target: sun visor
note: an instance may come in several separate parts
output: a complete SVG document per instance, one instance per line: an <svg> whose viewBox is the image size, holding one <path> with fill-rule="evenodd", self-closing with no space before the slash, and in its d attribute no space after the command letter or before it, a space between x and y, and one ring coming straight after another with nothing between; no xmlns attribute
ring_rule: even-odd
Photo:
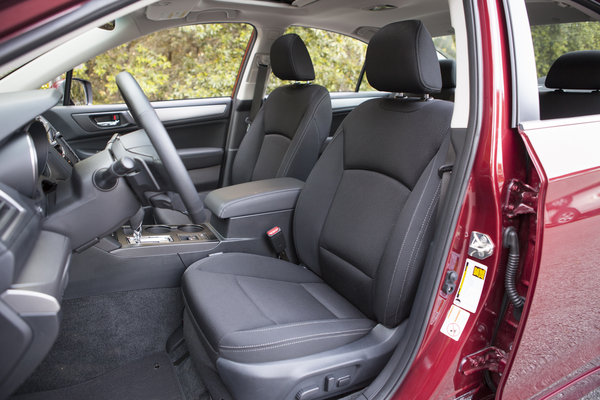
<svg viewBox="0 0 600 400"><path fill-rule="evenodd" d="M186 17L194 8L198 4L198 0L179 0L177 1L160 1L147 7L146 8L146 17L151 20L157 21L164 20L181 19Z"/></svg>

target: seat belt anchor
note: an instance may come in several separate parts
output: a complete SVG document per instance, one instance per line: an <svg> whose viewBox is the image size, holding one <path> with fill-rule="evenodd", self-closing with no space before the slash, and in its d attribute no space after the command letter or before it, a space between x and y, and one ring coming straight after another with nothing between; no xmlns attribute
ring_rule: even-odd
<svg viewBox="0 0 600 400"><path fill-rule="evenodd" d="M282 230L279 226L275 226L267 231L266 234L273 248L279 259L286 260L284 261L289 261L286 252L286 243L284 235Z"/></svg>

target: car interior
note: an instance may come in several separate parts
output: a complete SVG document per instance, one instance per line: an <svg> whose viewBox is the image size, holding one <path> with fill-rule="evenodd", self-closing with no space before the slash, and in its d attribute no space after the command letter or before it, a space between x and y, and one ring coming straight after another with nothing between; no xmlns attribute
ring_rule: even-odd
<svg viewBox="0 0 600 400"><path fill-rule="evenodd" d="M390 1L384 5L362 0L303 1L241 0L181 0L169 2L144 2L115 16L112 28L75 33L0 79L0 218L0 355L0 398L32 399L287 399L384 398L397 388L422 334L438 287L477 139L471 119L477 107L472 55L468 41L468 19L462 2L454 0ZM76 104L65 99L65 86L39 90L46 83L102 53L151 33L175 27L213 23L245 23L253 28L230 96L150 101L140 80L126 70L112 78L123 101L118 104ZM592 72L600 60L598 50L563 54L553 63L538 94L542 119L597 113L599 83ZM291 25L340 33L361 42L366 48L355 91L335 91L320 85L315 53L299 34L286 32ZM593 15L558 2L528 1L531 25L594 20ZM450 35L456 53L446 57L436 45L436 38ZM264 95L270 72L285 83ZM371 89L359 90L363 80Z"/></svg>

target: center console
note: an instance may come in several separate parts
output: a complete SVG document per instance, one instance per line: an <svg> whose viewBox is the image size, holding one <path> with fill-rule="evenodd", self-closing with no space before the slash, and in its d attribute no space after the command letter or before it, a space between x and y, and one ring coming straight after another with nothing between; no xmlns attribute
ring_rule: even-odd
<svg viewBox="0 0 600 400"><path fill-rule="evenodd" d="M295 260L292 237L292 222L295 205L304 183L294 178L277 178L245 183L215 190L209 193L205 200L205 206L210 212L210 219L204 223L181 225L144 225L141 230L134 230L127 226L119 229L111 235L102 238L93 246L73 255L71 263L70 283L65 294L66 298L95 295L110 292L161 287L178 287L182 274L189 265L203 258L225 252L242 252L275 256L274 250L267 239L266 232L277 225L283 233L287 246L287 254L291 261Z"/></svg>

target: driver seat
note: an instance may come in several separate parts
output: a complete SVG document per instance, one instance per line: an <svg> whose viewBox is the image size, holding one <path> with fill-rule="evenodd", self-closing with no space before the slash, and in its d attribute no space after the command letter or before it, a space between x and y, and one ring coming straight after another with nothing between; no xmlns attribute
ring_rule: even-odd
<svg viewBox="0 0 600 400"><path fill-rule="evenodd" d="M446 158L453 103L424 96L419 98L377 98L363 103L348 115L310 174L297 202L294 218L294 241L301 265L255 254L227 253L205 258L192 264L182 276L182 289L185 302L184 335L195 363L205 378L212 371L221 378L227 389L237 399L315 399L333 396L363 386L379 373L403 335L432 235L441 182L438 171ZM439 91L442 85L438 60L431 37L421 22L413 20L390 24L380 29L370 40L366 57L366 72L370 85L381 91L427 94Z"/></svg>
<svg viewBox="0 0 600 400"><path fill-rule="evenodd" d="M297 34L286 34L275 40L270 49L271 68L274 75L282 80L296 81L294 83L279 87L271 92L257 114L241 142L232 166L231 181L233 185L251 181L282 177L291 177L305 181L318 158L321 147L330 132L332 117L331 99L328 90L322 86L308 83L316 78L310 55L302 39ZM190 223L189 218L180 212L168 209L155 208L155 217L159 223L174 224ZM207 193L198 194L203 198Z"/></svg>

